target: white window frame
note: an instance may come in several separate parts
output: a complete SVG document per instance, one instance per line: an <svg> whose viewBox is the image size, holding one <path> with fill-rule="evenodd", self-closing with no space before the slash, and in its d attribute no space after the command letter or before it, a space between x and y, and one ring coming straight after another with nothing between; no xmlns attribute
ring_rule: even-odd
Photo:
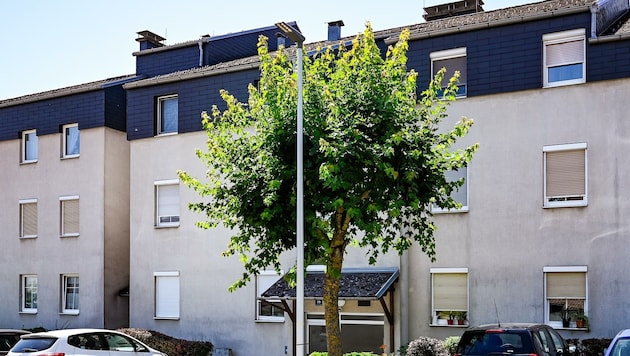
<svg viewBox="0 0 630 356"><path fill-rule="evenodd" d="M581 207L588 205L588 152L586 143L575 143L571 144L548 145L543 146L543 208ZM578 194L580 193L558 196L549 196L548 191L548 171L547 154L549 153L567 151L583 151L584 153L584 194Z"/></svg>
<svg viewBox="0 0 630 356"><path fill-rule="evenodd" d="M37 313L38 293L38 276L33 274L26 274L20 276L20 313L31 314ZM27 298L28 295L33 296L31 302L31 306L27 306L28 301ZM31 283L29 283L29 279L31 282L34 278L34 285ZM30 294L26 292L30 290Z"/></svg>
<svg viewBox="0 0 630 356"><path fill-rule="evenodd" d="M67 158L75 158L80 156L80 131L78 127L78 123L73 123L71 124L67 124L62 126L62 158L66 159ZM77 153L68 153L68 146L69 142L68 137L72 129L76 129L77 139L76 137L77 145Z"/></svg>
<svg viewBox="0 0 630 356"><path fill-rule="evenodd" d="M80 203L78 195L74 195L70 196L63 196L59 198L60 204L60 237L76 237L80 235ZM70 201L74 201L78 204L77 211L77 217L76 215L77 220L76 224L79 231L74 232L76 231L66 232L66 221L65 217L66 209L66 204Z"/></svg>
<svg viewBox="0 0 630 356"><path fill-rule="evenodd" d="M263 315L261 313L261 309L264 302L257 298L261 297L262 293L277 281L285 273L281 270L279 274L273 270L264 270L259 272L256 276L256 321L273 322L285 322L284 311L283 316ZM279 300L269 300L269 302L278 303L282 302Z"/></svg>
<svg viewBox="0 0 630 356"><path fill-rule="evenodd" d="M179 320L180 316L180 275L179 271L166 271L164 272L154 272L154 319Z"/></svg>
<svg viewBox="0 0 630 356"><path fill-rule="evenodd" d="M460 47L462 48L457 48L439 51L434 52L430 53L432 79L435 74L440 68L435 68L434 66L436 61L441 61L451 59L464 57L467 64L467 51L466 47ZM465 98L468 92L467 75L467 68L464 68L465 72L463 72L465 80L461 81L462 78L460 76L460 82L457 87L464 86L465 89L463 94L457 94L456 98ZM460 75L462 72L462 68L458 69L452 70L446 67L446 72L442 84L442 88L446 88L449 81L451 77L456 70L460 71Z"/></svg>
<svg viewBox="0 0 630 356"><path fill-rule="evenodd" d="M80 279L78 274L61 274L61 314L78 315L80 310ZM76 303L77 305L69 307L67 306L69 290L72 290L76 296ZM72 279L76 278L77 284L74 286L70 286L68 280L72 278Z"/></svg>
<svg viewBox="0 0 630 356"><path fill-rule="evenodd" d="M458 188L459 190L464 189L466 194L464 202L457 201L462 204L461 208L457 209L443 209L433 203L431 207L432 213L464 213L469 211L469 182L468 167L461 167L457 172L453 171L449 171L445 172L447 181L454 181L453 177L448 176L449 174L456 175L457 180L461 178L457 173L461 170L465 170L464 184ZM459 191L454 191L451 193L451 197L458 192Z"/></svg>
<svg viewBox="0 0 630 356"><path fill-rule="evenodd" d="M433 326L440 325L437 320L438 314L450 311L464 312L468 314L467 320L469 320L470 304L469 302L470 298L470 290L469 273L468 268L430 268L431 280L431 310L432 319L429 323ZM434 275L445 275L447 274L466 274L466 299L465 306L458 307L454 305L447 307L441 308L440 305L436 305L436 295L435 297L436 289Z"/></svg>
<svg viewBox="0 0 630 356"><path fill-rule="evenodd" d="M21 144L21 163L34 163L38 161L38 138L35 128L34 129L22 131ZM29 154L27 153L34 149L34 158Z"/></svg>
<svg viewBox="0 0 630 356"><path fill-rule="evenodd" d="M38 225L38 210L37 199L20 199L19 202L19 238L35 238L39 235L37 233ZM25 214L24 210L25 206L30 204L35 204L35 223L34 221L35 234L25 234Z"/></svg>
<svg viewBox="0 0 630 356"><path fill-rule="evenodd" d="M549 319L551 307L550 306L547 288L547 279L548 273L584 273L585 292L583 313L588 316L589 287L588 289L588 266L543 266L544 290L544 310L545 324L549 325L555 328L563 328L562 321L550 321Z"/></svg>
<svg viewBox="0 0 630 356"><path fill-rule="evenodd" d="M543 42L543 87L547 88L568 85L580 84L586 82L586 31L582 28L554 33L544 34L542 38ZM573 60L567 58L565 62L557 63L559 64L550 66L547 64L548 54L548 46L557 45L576 41L582 41L582 57L581 61ZM564 80L549 82L549 70L550 68L573 64L577 64L582 63L582 74L581 78Z"/></svg>
<svg viewBox="0 0 630 356"><path fill-rule="evenodd" d="M155 213L154 222L154 226L159 228L168 227L176 227L180 226L181 211L180 208L180 200L179 179L170 179L168 180L160 180L154 182L154 209ZM160 209L161 203L161 195L160 190L167 186L175 187L177 191L177 204L170 207L166 213L164 213L164 208ZM175 206L177 211L175 211Z"/></svg>
<svg viewBox="0 0 630 356"><path fill-rule="evenodd" d="M163 129L164 124L165 120L164 121L163 103L172 100L176 100L178 105L178 95L176 94L171 95L161 96L157 98L157 106L156 111L157 115L156 126L156 132L158 136L164 135L168 135L177 134L179 129L178 116L179 118L179 111L177 114L176 119L175 117L176 123L176 130L167 131Z"/></svg>

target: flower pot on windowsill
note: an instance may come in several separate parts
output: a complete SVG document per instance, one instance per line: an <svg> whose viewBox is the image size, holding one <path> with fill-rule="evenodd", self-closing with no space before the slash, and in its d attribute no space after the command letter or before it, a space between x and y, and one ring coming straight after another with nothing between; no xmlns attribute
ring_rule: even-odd
<svg viewBox="0 0 630 356"><path fill-rule="evenodd" d="M465 319L458 319L458 325L465 325L466 321Z"/></svg>
<svg viewBox="0 0 630 356"><path fill-rule="evenodd" d="M452 319L448 319L447 322L448 325L454 325L454 320Z"/></svg>

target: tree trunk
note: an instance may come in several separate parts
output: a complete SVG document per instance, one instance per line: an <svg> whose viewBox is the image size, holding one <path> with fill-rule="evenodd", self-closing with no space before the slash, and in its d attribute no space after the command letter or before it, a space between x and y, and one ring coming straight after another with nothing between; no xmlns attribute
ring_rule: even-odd
<svg viewBox="0 0 630 356"><path fill-rule="evenodd" d="M340 209L337 213L337 227L331 242L331 252L326 264L326 269L324 291L323 299L324 303L328 356L342 356L342 344L339 315L338 298L341 274L346 243L345 239L348 223L348 219L345 210Z"/></svg>

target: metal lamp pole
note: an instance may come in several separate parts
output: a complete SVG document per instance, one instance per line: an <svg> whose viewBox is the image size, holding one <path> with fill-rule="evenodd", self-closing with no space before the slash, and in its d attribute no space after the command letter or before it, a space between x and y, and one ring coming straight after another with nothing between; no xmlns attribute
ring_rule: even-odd
<svg viewBox="0 0 630 356"><path fill-rule="evenodd" d="M305 38L297 29L283 22L275 24L286 36L297 44L298 87L297 104L297 203L296 212L297 216L296 227L297 268L296 295L296 310L295 314L296 322L296 348L297 356L304 356L306 349L304 326L304 222L304 198L303 175L303 45Z"/></svg>

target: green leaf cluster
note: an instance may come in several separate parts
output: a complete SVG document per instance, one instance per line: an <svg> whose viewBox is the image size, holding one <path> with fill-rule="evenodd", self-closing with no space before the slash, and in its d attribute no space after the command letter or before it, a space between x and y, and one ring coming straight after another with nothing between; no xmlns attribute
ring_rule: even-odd
<svg viewBox="0 0 630 356"><path fill-rule="evenodd" d="M315 260L328 263L335 250L344 253L349 244L365 247L371 263L375 263L380 254L393 250L402 253L416 242L431 259L435 256L434 226L430 211L432 203L441 208L454 208L459 206L449 195L463 184L463 180L452 182L446 181L445 172L467 166L477 148L476 144L460 149L452 148L456 141L467 134L473 121L465 118L446 131L439 123L446 117L446 106L454 99L457 88L457 75L450 80L447 89L441 86L444 70L440 71L427 88L417 97L417 72L407 70L408 31L403 31L397 43L389 48L384 59L368 22L364 32L354 39L351 46L319 48L304 58L303 116L305 256L307 265ZM226 91L220 92L228 107L222 111L215 106L211 113L203 113L203 124L208 136L206 149L197 151L197 155L208 168L206 177L194 177L183 171L179 172L180 178L204 198L189 207L207 217L197 225L207 229L221 224L234 231L224 255L239 255L245 267L243 275L231 288L242 287L257 271L273 266L279 270L279 254L296 246L296 159L297 73L294 49L281 49L269 54L266 38L261 37L258 46L260 62L260 81L258 86L249 85L249 102L241 103Z"/></svg>

